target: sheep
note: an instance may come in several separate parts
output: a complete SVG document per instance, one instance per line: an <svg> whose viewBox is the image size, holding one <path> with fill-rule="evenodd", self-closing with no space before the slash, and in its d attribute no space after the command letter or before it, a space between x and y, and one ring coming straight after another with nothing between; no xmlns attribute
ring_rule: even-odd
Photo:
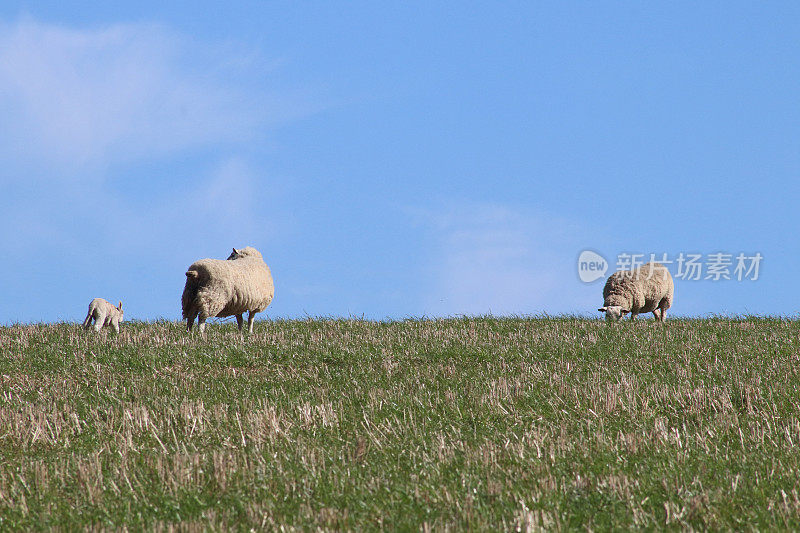
<svg viewBox="0 0 800 533"><path fill-rule="evenodd" d="M120 300L118 307L114 307L111 303L101 298L94 298L90 303L87 315L83 323L84 330L90 328L93 318L95 332L99 332L103 326L110 324L116 333L119 333L119 325L123 320L124 312L123 314L122 303Z"/></svg>
<svg viewBox="0 0 800 533"><path fill-rule="evenodd" d="M274 297L274 285L270 270L257 250L251 247L240 249L234 248L227 260L209 259L201 259L192 264L185 274L187 278L182 297L182 315L187 321L187 331L191 331L195 317L197 318L200 332L204 336L206 319L210 317L220 317L235 316L240 332L243 325L243 313L248 312L248 329L252 334L255 314L265 310Z"/></svg>
<svg viewBox="0 0 800 533"><path fill-rule="evenodd" d="M603 289L604 305L597 310L605 313L606 320L612 322L617 321L630 312L632 321L640 313L652 312L658 321L665 322L666 312L672 305L674 290L673 279L667 268L657 262L651 262L631 271L617 271L609 277Z"/></svg>

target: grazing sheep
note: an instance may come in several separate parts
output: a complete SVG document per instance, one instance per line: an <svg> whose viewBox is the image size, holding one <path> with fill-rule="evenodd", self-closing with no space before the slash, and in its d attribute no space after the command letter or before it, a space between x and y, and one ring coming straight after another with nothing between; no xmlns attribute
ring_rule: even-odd
<svg viewBox="0 0 800 533"><path fill-rule="evenodd" d="M652 312L656 319L663 322L665 318L667 309L671 307L673 298L674 288L673 279L667 268L659 263L650 262L632 271L617 271L609 277L603 289L604 305L597 310L605 313L608 321L619 321L626 313L631 313L631 319L635 319L639 313Z"/></svg>
<svg viewBox="0 0 800 533"><path fill-rule="evenodd" d="M187 278L182 297L183 318L187 319L187 331L191 331L194 319L198 318L199 331L204 334L206 318L211 317L220 317L235 316L240 331L243 324L243 312L248 312L248 329L252 334L255 313L265 310L274 297L274 285L270 270L257 250L251 247L236 250L235 247L227 260L203 259L192 264L186 273Z"/></svg>
<svg viewBox="0 0 800 533"><path fill-rule="evenodd" d="M116 333L119 333L119 325L123 320L123 315L122 302L120 301L118 307L114 307L111 303L101 298L95 298L90 303L87 315L83 323L85 329L91 327L92 320L94 319L94 328L98 333L102 327L110 324Z"/></svg>

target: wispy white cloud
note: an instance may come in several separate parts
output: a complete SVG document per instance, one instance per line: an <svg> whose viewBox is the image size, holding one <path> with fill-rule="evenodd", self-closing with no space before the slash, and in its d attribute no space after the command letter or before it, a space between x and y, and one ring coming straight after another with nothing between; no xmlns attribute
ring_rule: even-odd
<svg viewBox="0 0 800 533"><path fill-rule="evenodd" d="M0 22L0 116L5 134L0 137L0 157L5 171L0 174L7 202L3 225L8 231L65 241L73 237L84 243L93 241L75 233L70 220L90 224L92 217L112 221L97 229L95 241L110 231L126 233L131 242L154 237L150 234L137 237L147 227L158 235L189 223L206 228L206 234L236 225L237 233L247 232L242 219L257 220L263 211L258 204L258 192L268 188L263 172L259 172L238 152L258 141L275 121L287 119L287 115L271 116L281 101L247 73L257 71L260 77L275 65L262 60L259 52L227 44L202 44L157 24L121 24L93 29L77 29L22 19L14 23ZM199 155L206 160L209 147L217 156L179 187L153 187L154 183L171 177L123 171L136 185L115 188L118 170L143 162L168 161ZM120 227L113 222L116 218L133 222Z"/></svg>
<svg viewBox="0 0 800 533"><path fill-rule="evenodd" d="M269 209L261 201L265 199L258 189L270 189L269 181L256 176L254 169L242 158L232 157L221 161L204 176L199 176L197 181L185 192L163 198L144 208L125 207L125 215L119 223L114 225L117 234L125 237L119 240L128 248L133 242L144 248L152 241L170 243L170 248L176 255L180 248L190 254L199 250L209 254L226 252L228 246L242 246L270 241L278 231L277 217L272 217Z"/></svg>
<svg viewBox="0 0 800 533"><path fill-rule="evenodd" d="M27 249L27 260L51 265L64 274L73 273L68 283L59 283L57 291L94 294L98 287L108 286L140 304L131 309L174 309L174 294L161 295L155 288L169 279L180 285L183 269L198 257L223 257L231 246L265 246L276 234L281 213L274 205L281 200L272 179L247 154L261 146L267 133L278 123L315 109L284 102L267 88L264 73L275 67L254 51L227 44L200 43L160 25L124 24L92 29L76 29L24 19L13 23L0 23L0 162L0 242L9 249ZM14 264L6 266L6 281L19 292L45 297L41 277ZM173 179L169 170L184 163L194 171ZM86 272L86 277L76 278L74 272ZM271 205L263 204L269 190Z"/></svg>
<svg viewBox="0 0 800 533"><path fill-rule="evenodd" d="M193 46L189 39L156 25L122 24L99 29L81 30L39 23L32 20L21 20L13 24L0 24L0 104L7 133L0 142L4 157L26 158L35 161L48 160L67 167L63 178L79 178L85 174L68 172L76 167L150 157L213 143L238 141L251 137L266 118L264 106L259 106L256 99L227 81L225 69L235 68L216 57L218 64L208 64L202 46Z"/></svg>
<svg viewBox="0 0 800 533"><path fill-rule="evenodd" d="M581 246L586 244L588 231L570 220L544 213L532 213L495 203L463 202L446 204L435 209L418 209L413 212L416 221L431 232L433 247L425 271L431 275L424 285L427 299L426 312L433 314L508 314L585 312L593 302L592 295L596 297L597 287L580 284L576 274L576 258Z"/></svg>

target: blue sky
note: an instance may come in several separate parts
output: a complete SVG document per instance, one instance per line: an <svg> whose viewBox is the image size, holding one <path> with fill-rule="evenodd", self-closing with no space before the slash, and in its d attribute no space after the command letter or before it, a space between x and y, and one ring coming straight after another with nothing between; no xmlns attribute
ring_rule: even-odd
<svg viewBox="0 0 800 533"><path fill-rule="evenodd" d="M113 3L105 7L82 2L11 2L0 4L0 284L0 323L81 320L92 297L123 300L129 319L179 318L185 268L200 257L226 258L231 248L252 245L261 251L273 271L277 294L267 316L362 316L373 318L467 314L598 313L603 283L582 284L575 263L582 249L596 250L613 263L618 252L763 254L758 281L676 281L674 314L745 313L796 315L800 184L800 4L793 2L538 2L470 3L146 2Z"/></svg>

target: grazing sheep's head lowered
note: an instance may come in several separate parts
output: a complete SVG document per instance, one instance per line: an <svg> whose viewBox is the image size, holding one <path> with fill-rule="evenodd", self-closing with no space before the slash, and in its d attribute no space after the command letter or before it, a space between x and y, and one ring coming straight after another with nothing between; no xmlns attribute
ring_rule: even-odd
<svg viewBox="0 0 800 533"><path fill-rule="evenodd" d="M630 314L631 319L635 319L638 314L652 312L655 319L662 323L665 319L667 310L672 306L674 287L672 278L667 268L659 263L650 262L630 271L618 271L609 276L603 289L603 306L597 310L605 313L606 320L611 323L618 321L626 315Z"/></svg>
<svg viewBox="0 0 800 533"><path fill-rule="evenodd" d="M599 307L598 311L605 313L605 317L608 322L617 322L627 314L631 311L620 306Z"/></svg>

